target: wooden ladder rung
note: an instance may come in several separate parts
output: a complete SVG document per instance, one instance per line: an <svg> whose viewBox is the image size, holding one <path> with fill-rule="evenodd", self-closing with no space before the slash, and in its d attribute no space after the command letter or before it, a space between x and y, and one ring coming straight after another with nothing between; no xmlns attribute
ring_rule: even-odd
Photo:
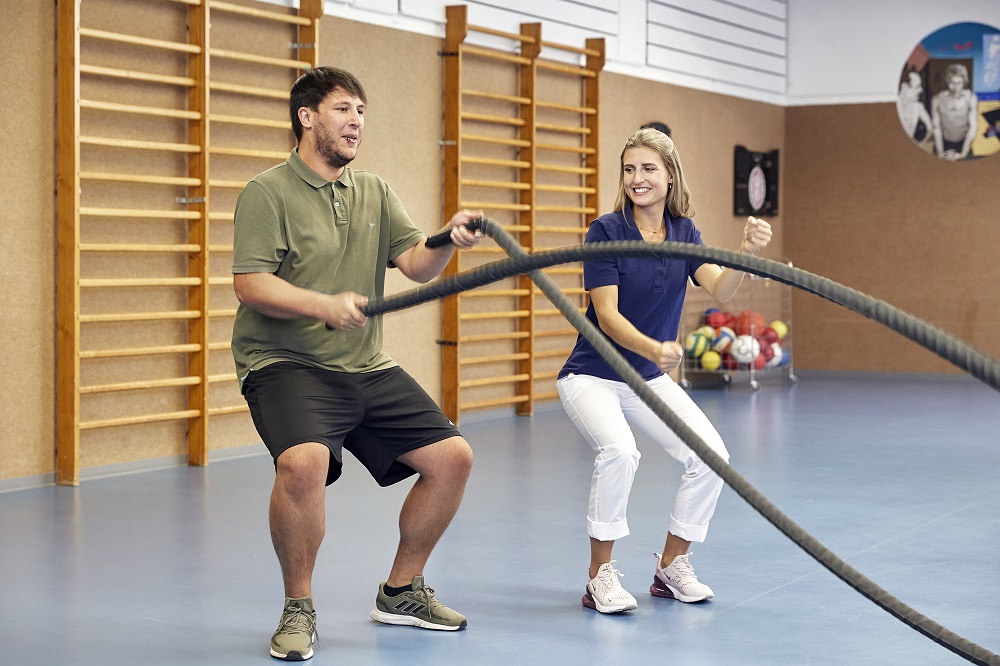
<svg viewBox="0 0 1000 666"><path fill-rule="evenodd" d="M536 130L574 134L584 136L589 135L593 132L590 128L578 126L560 125L544 123L536 123Z"/></svg>
<svg viewBox="0 0 1000 666"><path fill-rule="evenodd" d="M168 278L85 278L79 280L79 287L84 288L108 288L141 287L188 286L198 286L202 284L201 278L195 277L180 277Z"/></svg>
<svg viewBox="0 0 1000 666"><path fill-rule="evenodd" d="M168 345L144 347L91 350L80 351L79 356L82 359L101 358L113 358L133 356L144 356L158 354L183 353L192 353L201 351L201 345L194 343L188 343L186 344Z"/></svg>
<svg viewBox="0 0 1000 666"><path fill-rule="evenodd" d="M535 331L534 334L535 338L563 337L571 336L576 337L578 333L577 329L569 329L550 330L542 331Z"/></svg>
<svg viewBox="0 0 1000 666"><path fill-rule="evenodd" d="M548 48L552 48L588 56L598 57L602 55L601 51L590 49L583 47L579 47L552 42L546 41L542 41L542 46Z"/></svg>
<svg viewBox="0 0 1000 666"><path fill-rule="evenodd" d="M459 318L463 321L477 321L497 319L504 319L525 318L530 316L530 312L526 310L518 310L514 311L487 312L475 313L470 313L460 314Z"/></svg>
<svg viewBox="0 0 1000 666"><path fill-rule="evenodd" d="M470 156L462 156L460 159L463 163L506 167L522 169L526 169L531 167L531 162L520 160L514 160L489 158Z"/></svg>
<svg viewBox="0 0 1000 666"><path fill-rule="evenodd" d="M561 310L556 309L539 309L535 311L535 317L557 317L562 316ZM586 312L587 308L585 307L578 307L577 310L582 314Z"/></svg>
<svg viewBox="0 0 1000 666"><path fill-rule="evenodd" d="M215 318L231 317L235 317L237 313L236 307L231 309L226 309L210 310L207 316Z"/></svg>
<svg viewBox="0 0 1000 666"><path fill-rule="evenodd" d="M223 374L217 374L209 375L207 379L208 383L222 383L227 382L238 381L238 378L235 373L227 373Z"/></svg>
<svg viewBox="0 0 1000 666"><path fill-rule="evenodd" d="M597 213L597 209L593 207L577 207L557 205L546 205L536 204L535 207L536 212L564 213L593 215Z"/></svg>
<svg viewBox="0 0 1000 666"><path fill-rule="evenodd" d="M533 36L514 33L510 33L487 27L468 24L466 26L467 30L500 37L528 44L534 44L536 40Z"/></svg>
<svg viewBox="0 0 1000 666"><path fill-rule="evenodd" d="M537 184L535 190L549 192L570 193L595 194L598 190L594 187L573 186L549 185Z"/></svg>
<svg viewBox="0 0 1000 666"><path fill-rule="evenodd" d="M80 64L79 69L80 73L92 75L140 81L185 87L190 88L196 86L196 80L189 77L182 77L105 67Z"/></svg>
<svg viewBox="0 0 1000 666"><path fill-rule="evenodd" d="M240 413L249 411L249 407L247 404L239 405L216 407L208 408L208 415L213 416L231 414Z"/></svg>
<svg viewBox="0 0 1000 666"><path fill-rule="evenodd" d="M469 343L492 342L516 340L525 339L530 337L530 333L523 331L512 331L514 332L498 333L479 334L464 336L460 336L459 343Z"/></svg>
<svg viewBox="0 0 1000 666"><path fill-rule="evenodd" d="M484 180L461 179L460 184L464 186L492 188L499 189L526 190L531 189L531 183L495 181Z"/></svg>
<svg viewBox="0 0 1000 666"><path fill-rule="evenodd" d="M129 44L193 54L199 54L203 51L200 45L155 39L121 33L81 27L79 31L79 36L103 40Z"/></svg>
<svg viewBox="0 0 1000 666"><path fill-rule="evenodd" d="M201 120L202 113L180 109L170 109L93 100L87 100L81 99L79 105L81 109L88 109L127 113L193 120Z"/></svg>
<svg viewBox="0 0 1000 666"><path fill-rule="evenodd" d="M491 377L467 380L463 380L459 382L459 388L467 388L487 386L492 386L500 384L518 383L531 379L531 374L520 374L507 376Z"/></svg>
<svg viewBox="0 0 1000 666"><path fill-rule="evenodd" d="M106 137L86 136L80 136L79 141L81 145L88 145L121 148L185 153L192 154L201 152L201 145L188 144L122 139Z"/></svg>
<svg viewBox="0 0 1000 666"><path fill-rule="evenodd" d="M517 147L531 147L531 141L523 139L516 139L474 134L461 134L460 137L462 141L468 141L510 146Z"/></svg>
<svg viewBox="0 0 1000 666"><path fill-rule="evenodd" d="M596 149L594 148L583 146L575 146L555 144L538 143L536 145L536 149L541 150L546 150L558 152L567 152L576 153L584 155L589 155L596 154Z"/></svg>
<svg viewBox="0 0 1000 666"><path fill-rule="evenodd" d="M197 310L180 310L179 311L149 312L117 313L85 314L81 314L79 318L81 323L104 323L168 320L176 320L180 319L191 320L201 318L201 313Z"/></svg>
<svg viewBox="0 0 1000 666"><path fill-rule="evenodd" d="M311 69L312 63L300 60L277 58L257 55L251 53L215 48L214 47L209 49L210 56L219 58L281 67L299 70Z"/></svg>
<svg viewBox="0 0 1000 666"><path fill-rule="evenodd" d="M595 71L585 68L576 66L572 66L561 63L543 60L536 60L536 68L562 73L570 74L588 78L596 78L597 75Z"/></svg>
<svg viewBox="0 0 1000 666"><path fill-rule="evenodd" d="M529 65L532 63L531 59L523 56L494 49L475 46L464 43L460 47L460 51L463 55L467 55L513 63L521 65Z"/></svg>
<svg viewBox="0 0 1000 666"><path fill-rule="evenodd" d="M81 386L79 392L83 394L111 392L118 391L151 389L182 386L189 386L201 384L201 378L196 376L189 376L187 377L179 377L156 380L148 380L114 383L97 385Z"/></svg>
<svg viewBox="0 0 1000 666"><path fill-rule="evenodd" d="M531 355L525 351L520 353L502 354L497 355L474 357L468 357L460 359L459 365L474 365L500 363L511 362L523 360L528 360Z"/></svg>
<svg viewBox="0 0 1000 666"><path fill-rule="evenodd" d="M561 104L559 103L543 101L536 101L536 106L542 108L588 115L593 115L597 113L597 109L592 107L585 107Z"/></svg>
<svg viewBox="0 0 1000 666"><path fill-rule="evenodd" d="M528 204L512 203L490 202L466 201L460 203L460 208L477 209L490 209L516 211L530 211L532 206Z"/></svg>
<svg viewBox="0 0 1000 666"><path fill-rule="evenodd" d="M233 285L234 281L234 277L231 275L226 276L213 276L208 278L208 284L212 286L224 286Z"/></svg>
<svg viewBox="0 0 1000 666"><path fill-rule="evenodd" d="M526 121L519 118L513 118L493 115L468 112L461 113L461 120L513 126L522 127L526 125Z"/></svg>
<svg viewBox="0 0 1000 666"><path fill-rule="evenodd" d="M286 151L277 151L254 149L233 148L213 146L209 148L209 155L218 155L248 157L263 158L271 160L285 160L289 153Z"/></svg>
<svg viewBox="0 0 1000 666"><path fill-rule="evenodd" d="M515 104L526 105L531 103L531 99L527 97L491 92L469 89L463 89L461 92L462 95L511 103Z"/></svg>
<svg viewBox="0 0 1000 666"><path fill-rule="evenodd" d="M80 216L113 217L146 218L181 219L196 220L201 218L201 213L197 211L177 210L154 210L80 207Z"/></svg>
<svg viewBox="0 0 1000 666"><path fill-rule="evenodd" d="M230 180L218 180L209 180L209 187L228 189L237 189L241 190L246 187L247 183L246 181Z"/></svg>
<svg viewBox="0 0 1000 666"><path fill-rule="evenodd" d="M209 118L210 122L272 128L286 130L289 128L290 124L288 120L275 120L249 117L210 113Z"/></svg>
<svg viewBox="0 0 1000 666"><path fill-rule="evenodd" d="M212 91L226 92L251 96L287 100L289 93L285 90L281 90L227 83L216 81L211 81L208 88Z"/></svg>
<svg viewBox="0 0 1000 666"><path fill-rule="evenodd" d="M199 187L203 182L198 178L163 176L99 172L85 172L81 171L79 175L81 180L91 180L136 183L155 185L169 185L189 187Z"/></svg>
<svg viewBox="0 0 1000 666"><path fill-rule="evenodd" d="M257 9L252 7L225 2L218 0L206 0L211 10L221 11L249 16L270 21L288 23L293 25L306 26L311 26L313 22L312 19L293 14L285 14L272 11Z"/></svg>
<svg viewBox="0 0 1000 666"><path fill-rule="evenodd" d="M153 423L174 420L185 420L201 416L201 411L196 409L170 412L128 417L122 417L109 419L90 421L81 421L78 429L83 430L110 427Z"/></svg>
<svg viewBox="0 0 1000 666"><path fill-rule="evenodd" d="M530 289L493 289L482 287L461 293L462 298L478 298L482 297L486 298L507 297L513 297L526 296L530 294Z"/></svg>
<svg viewBox="0 0 1000 666"><path fill-rule="evenodd" d="M194 244L137 244L115 243L81 243L79 247L81 252L87 251L96 252L131 252L196 253L201 250L201 246Z"/></svg>
<svg viewBox="0 0 1000 666"><path fill-rule="evenodd" d="M585 175L592 175L597 173L597 169L590 167L573 167L550 164L537 163L535 166L536 170Z"/></svg>
<svg viewBox="0 0 1000 666"><path fill-rule="evenodd" d="M557 233L577 235L586 235L588 228L582 227L556 226L540 225L535 227L535 233Z"/></svg>

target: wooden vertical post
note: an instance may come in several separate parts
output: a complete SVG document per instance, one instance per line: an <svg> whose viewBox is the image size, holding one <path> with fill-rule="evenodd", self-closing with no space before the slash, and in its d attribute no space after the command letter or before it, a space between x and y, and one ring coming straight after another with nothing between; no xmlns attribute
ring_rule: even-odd
<svg viewBox="0 0 1000 666"><path fill-rule="evenodd" d="M56 482L60 485L79 486L80 466L80 440L79 433L80 411L79 389L80 383L80 297L79 289L80 267L80 152L79 148L80 122L79 102L80 94L80 21L78 0L57 0L57 55L58 119L57 142L57 281Z"/></svg>
<svg viewBox="0 0 1000 666"><path fill-rule="evenodd" d="M465 5L446 7L446 33L443 53L445 88L443 142L444 158L443 215L445 221L461 207L460 185L461 175L461 129L462 81L460 48L468 34L467 9ZM460 350L459 295L452 295L444 298L441 348L442 364L442 411L455 423L459 423L459 358ZM456 252L442 274L449 276L459 273L459 253Z"/></svg>
<svg viewBox="0 0 1000 666"><path fill-rule="evenodd" d="M586 127L591 131L586 136L585 145L593 150L586 157L585 166L594 170L585 177L585 186L592 188L592 193L585 196L585 206L600 212L599 190L600 186L600 162L599 158L600 112L586 115ZM603 38L591 38L586 40L586 50L591 51L596 51L599 55L587 54L585 67L599 75L592 77L586 77L584 83L584 90L585 106L594 109L600 109L600 78L599 73L605 65L605 42Z"/></svg>
<svg viewBox="0 0 1000 666"><path fill-rule="evenodd" d="M199 277L199 283L188 288L188 309L200 312L200 317L188 321L186 342L198 344L200 349L188 355L188 374L202 380L188 388L188 409L199 410L199 415L188 420L188 465L203 466L208 464L210 320L209 313L209 273L210 269L209 244L209 162L210 156L209 107L210 25L208 2L188 8L189 43L199 46L200 52L189 55L189 76L196 81L189 91L188 110L199 112L199 117L188 121L188 142L200 146L201 150L188 158L188 176L198 179L198 184L189 187L187 192L188 208L199 213L199 217L188 222L188 243L198 245L201 250L188 256L188 277Z"/></svg>
<svg viewBox="0 0 1000 666"><path fill-rule="evenodd" d="M319 23L324 11L324 0L300 0L299 15L313 20L310 26L298 26L298 59L310 62L314 68L319 65Z"/></svg>
<svg viewBox="0 0 1000 666"><path fill-rule="evenodd" d="M528 231L519 233L519 242L529 254L535 250L536 203L535 196L536 174L536 144L537 60L541 53L542 41L542 23L521 24L520 34L533 39L521 42L521 55L530 59L531 63L520 65L519 95L530 101L520 105L520 117L525 123L521 129L520 138L531 142L529 147L520 149L519 158L530 163L530 167L520 171L522 180L530 184L530 188L519 192L519 202L528 205L529 209L519 212L519 225L529 227ZM528 398L526 402L517 403L516 411L520 415L529 416L533 414L534 399L535 327L535 305L534 284L527 275L519 275L517 287L527 290L527 295L519 298L518 309L529 312L528 318L518 319L518 331L528 333L527 337L518 341L518 353L528 353L527 358L518 362L518 374L526 374L529 378L517 383L516 395Z"/></svg>

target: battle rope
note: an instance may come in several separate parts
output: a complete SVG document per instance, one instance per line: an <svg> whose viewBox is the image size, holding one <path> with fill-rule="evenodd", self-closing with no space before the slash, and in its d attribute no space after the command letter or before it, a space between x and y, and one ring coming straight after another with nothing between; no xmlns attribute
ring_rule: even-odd
<svg viewBox="0 0 1000 666"><path fill-rule="evenodd" d="M719 456L663 403L601 332L588 321L540 268L581 260L623 257L659 257L701 260L767 277L825 298L884 325L928 349L996 389L1000 390L1000 363L921 320L886 303L824 278L772 260L701 245L667 242L654 245L639 241L607 242L529 254L493 220L483 219L480 228L512 257L389 298L374 298L360 310L369 317L408 307L521 274L527 274L650 409L748 504L815 560L862 595L910 627L972 663L990 666L1000 666L1000 656L958 635L908 606L845 562L789 518Z"/></svg>

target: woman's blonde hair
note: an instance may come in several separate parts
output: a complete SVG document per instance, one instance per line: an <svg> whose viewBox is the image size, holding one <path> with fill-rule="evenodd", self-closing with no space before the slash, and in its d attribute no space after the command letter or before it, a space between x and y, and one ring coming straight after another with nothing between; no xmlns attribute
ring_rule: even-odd
<svg viewBox="0 0 1000 666"><path fill-rule="evenodd" d="M620 157L619 188L614 207L614 211L623 211L626 201L631 202L624 185L624 155L630 148L646 147L656 151L661 158L666 169L674 180L667 196L666 207L671 216L692 218L696 213L691 201L691 193L684 178L680 157L672 139L661 131L650 128L643 128L631 135L626 142Z"/></svg>

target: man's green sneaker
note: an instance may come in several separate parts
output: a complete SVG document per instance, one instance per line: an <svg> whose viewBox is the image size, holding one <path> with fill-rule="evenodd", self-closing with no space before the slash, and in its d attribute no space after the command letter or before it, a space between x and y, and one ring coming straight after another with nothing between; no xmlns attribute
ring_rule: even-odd
<svg viewBox="0 0 1000 666"><path fill-rule="evenodd" d="M384 591L384 583L380 584L376 600L376 605L370 615L373 620L390 624L416 626L427 629L451 631L464 629L468 624L465 617L440 603L435 596L435 591L426 585L422 576L415 576L410 589L395 596L387 596Z"/></svg>
<svg viewBox="0 0 1000 666"><path fill-rule="evenodd" d="M313 645L318 638L316 630L316 616L311 597L303 598L286 598L285 605L278 628L271 639L270 655L276 658L289 661L303 661L309 659L313 656Z"/></svg>

